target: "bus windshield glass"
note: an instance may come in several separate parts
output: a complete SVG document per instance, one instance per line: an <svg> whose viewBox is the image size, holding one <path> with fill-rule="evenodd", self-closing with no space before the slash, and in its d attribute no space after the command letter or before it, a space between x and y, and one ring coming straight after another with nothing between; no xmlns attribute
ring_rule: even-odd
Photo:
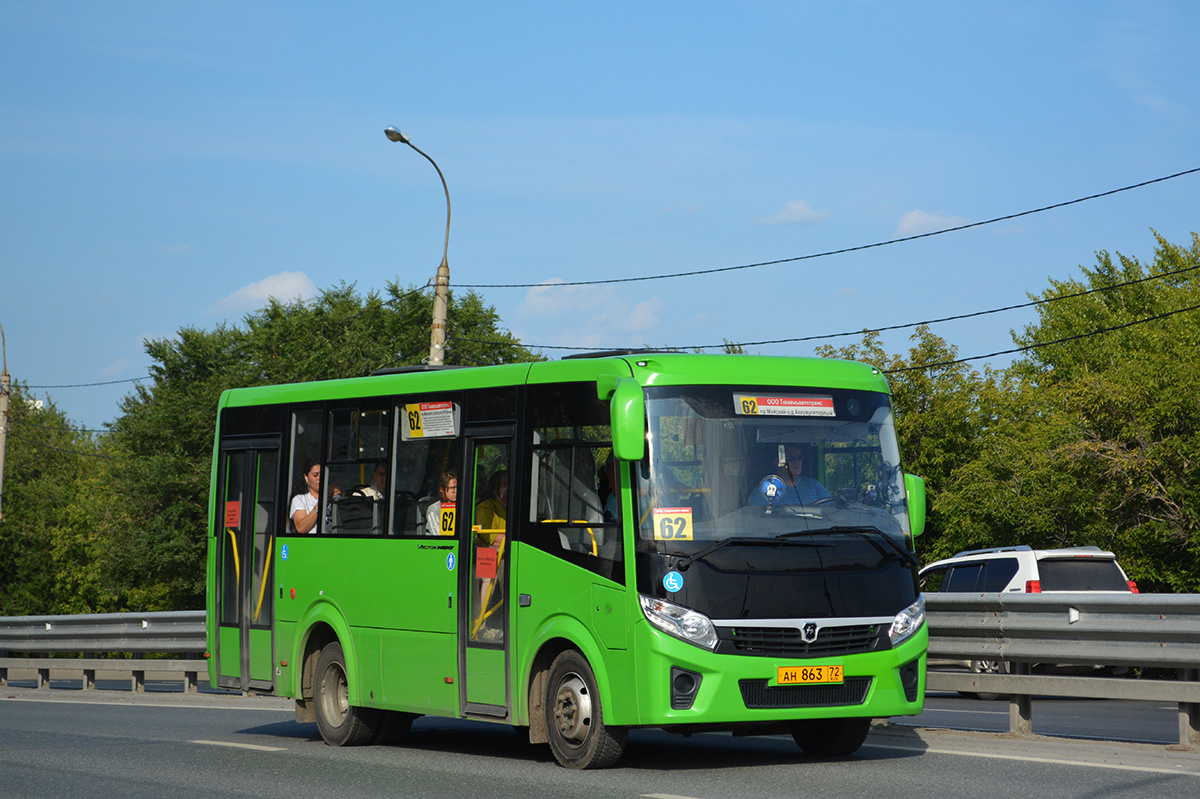
<svg viewBox="0 0 1200 799"><path fill-rule="evenodd" d="M910 540L904 477L900 467L890 397L877 392L825 388L691 386L647 388L648 445L646 458L636 466L638 535L641 551L686 554L727 539L800 539L844 532L884 534L906 548Z"/></svg>

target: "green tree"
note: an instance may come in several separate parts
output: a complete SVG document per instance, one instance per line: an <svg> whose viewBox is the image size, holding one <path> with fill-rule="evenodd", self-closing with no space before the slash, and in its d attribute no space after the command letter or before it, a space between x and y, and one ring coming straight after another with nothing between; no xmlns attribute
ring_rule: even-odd
<svg viewBox="0 0 1200 799"><path fill-rule="evenodd" d="M979 459L957 474L945 506L952 524L962 531L991 532L991 543L1025 543L1037 546L1093 544L1112 549L1144 590L1200 591L1200 404L1200 310L1180 311L1200 305L1200 239L1194 233L1188 249L1158 238L1153 264L1143 265L1133 258L1100 252L1095 267L1082 269L1082 280L1055 281L1040 297L1039 320L1014 338L1032 350L1012 367L1003 391L996 398L997 411Z"/></svg>
<svg viewBox="0 0 1200 799"><path fill-rule="evenodd" d="M39 407L19 382L11 388L5 462L4 489L0 537L0 615L23 615L34 613L71 612L71 596L59 596L56 585L56 570L50 566L54 561L54 533L65 521L71 501L83 481L100 466L102 456L96 437L85 431L74 429L66 416L48 399Z"/></svg>

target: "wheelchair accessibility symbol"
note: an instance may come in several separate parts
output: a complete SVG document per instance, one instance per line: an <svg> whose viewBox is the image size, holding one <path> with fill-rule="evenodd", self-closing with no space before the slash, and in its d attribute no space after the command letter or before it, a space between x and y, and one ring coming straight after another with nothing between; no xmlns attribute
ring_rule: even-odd
<svg viewBox="0 0 1200 799"><path fill-rule="evenodd" d="M683 588L684 583L684 579L681 573L677 571L671 571L664 576L663 581L664 588L671 593L677 592Z"/></svg>

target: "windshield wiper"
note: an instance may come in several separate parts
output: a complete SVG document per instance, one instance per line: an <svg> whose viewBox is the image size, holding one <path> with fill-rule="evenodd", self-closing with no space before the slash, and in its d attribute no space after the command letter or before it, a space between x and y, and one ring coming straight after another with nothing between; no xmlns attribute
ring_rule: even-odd
<svg viewBox="0 0 1200 799"><path fill-rule="evenodd" d="M897 554L905 564L919 567L920 563L912 552L898 543L892 536L873 526L837 526L828 528L830 532L872 534L864 536L871 542L881 539Z"/></svg>

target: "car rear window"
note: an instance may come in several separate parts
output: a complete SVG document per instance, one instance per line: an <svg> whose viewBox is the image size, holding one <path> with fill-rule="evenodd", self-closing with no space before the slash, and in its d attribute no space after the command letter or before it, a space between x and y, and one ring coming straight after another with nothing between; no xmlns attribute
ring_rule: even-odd
<svg viewBox="0 0 1200 799"><path fill-rule="evenodd" d="M1045 559L1038 562L1042 591L1129 591L1128 585L1115 561L1106 559L1073 558L1056 560Z"/></svg>
<svg viewBox="0 0 1200 799"><path fill-rule="evenodd" d="M979 562L962 564L953 566L945 583L941 589L945 592L1003 592L1019 568L1016 558L999 558Z"/></svg>

